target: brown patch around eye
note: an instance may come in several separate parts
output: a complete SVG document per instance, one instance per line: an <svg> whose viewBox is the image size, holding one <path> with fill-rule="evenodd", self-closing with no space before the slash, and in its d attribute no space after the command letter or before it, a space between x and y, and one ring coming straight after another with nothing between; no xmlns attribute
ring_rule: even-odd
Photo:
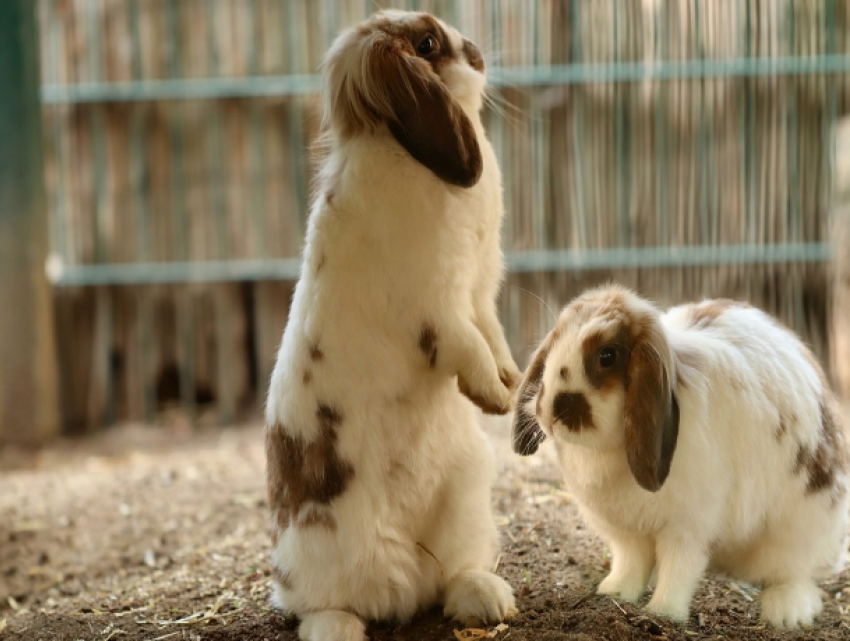
<svg viewBox="0 0 850 641"><path fill-rule="evenodd" d="M416 33L413 37L420 40L427 35L431 35L436 40L439 53L442 57L454 58L456 53L450 38L439 22L431 16L422 16L421 24L416 29Z"/></svg>
<svg viewBox="0 0 850 641"><path fill-rule="evenodd" d="M585 338L582 344L582 358L585 376L592 387L601 391L608 392L619 387L624 388L629 358L628 347L634 342L625 329L621 329L613 338L608 339L601 333L595 333ZM601 367L599 361L599 355L601 348L609 346L616 351L616 359L613 365L609 367Z"/></svg>
<svg viewBox="0 0 850 641"><path fill-rule="evenodd" d="M553 402L553 414L554 418L572 432L578 432L584 429L592 429L594 426L591 407L584 394L571 392L561 392L556 395Z"/></svg>
<svg viewBox="0 0 850 641"><path fill-rule="evenodd" d="M435 368L437 360L437 349L436 345L437 339L436 329L429 323L424 323L421 330L418 343L420 351L425 355L428 360L429 366L432 370Z"/></svg>
<svg viewBox="0 0 850 641"><path fill-rule="evenodd" d="M316 362L320 361L324 359L324 354L317 343L313 342L309 347L309 354L312 361Z"/></svg>

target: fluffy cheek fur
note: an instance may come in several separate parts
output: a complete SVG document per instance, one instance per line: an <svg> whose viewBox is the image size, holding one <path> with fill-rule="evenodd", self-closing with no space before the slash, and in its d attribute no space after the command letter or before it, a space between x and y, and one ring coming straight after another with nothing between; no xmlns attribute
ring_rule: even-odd
<svg viewBox="0 0 850 641"><path fill-rule="evenodd" d="M602 390L593 390L587 379L579 350L567 340L558 341L552 337L553 345L547 359L539 390L531 402L526 405L527 411L535 416L541 428L548 437L554 438L556 443L568 443L599 451L622 450L624 446L624 435L623 428L625 404L625 388L621 385L614 385Z"/></svg>

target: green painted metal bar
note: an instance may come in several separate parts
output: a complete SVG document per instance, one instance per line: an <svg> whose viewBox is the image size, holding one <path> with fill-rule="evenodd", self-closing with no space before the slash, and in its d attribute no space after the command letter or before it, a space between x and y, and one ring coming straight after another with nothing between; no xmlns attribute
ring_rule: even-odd
<svg viewBox="0 0 850 641"><path fill-rule="evenodd" d="M632 62L506 67L494 67L489 74L489 83L495 87L511 87L660 80L802 75L820 73L832 75L850 73L850 55L833 54L813 57L747 58L727 60L692 60L677 62L668 61L651 63ZM177 79L107 83L44 84L40 90L43 104L237 98L314 95L321 90L321 76L313 74L294 74L283 76L260 76L237 78Z"/></svg>
<svg viewBox="0 0 850 641"><path fill-rule="evenodd" d="M506 252L507 270L513 273L559 269L574 271L636 267L696 266L738 264L809 263L830 261L833 254L832 244L825 243L794 243L770 245L710 245L666 247L620 248L584 250L534 250ZM57 266L51 273L52 283L57 286L132 285L155 283L162 284L275 280L296 280L300 271L301 258L286 259L209 261Z"/></svg>
<svg viewBox="0 0 850 641"><path fill-rule="evenodd" d="M689 267L736 264L745 265L791 263L827 262L832 259L833 249L830 243L798 243L783 245L738 245L618 248L581 251L563 250L531 250L523 252L508 252L506 256L508 272L517 273L545 271L584 271L608 269L659 267Z"/></svg>

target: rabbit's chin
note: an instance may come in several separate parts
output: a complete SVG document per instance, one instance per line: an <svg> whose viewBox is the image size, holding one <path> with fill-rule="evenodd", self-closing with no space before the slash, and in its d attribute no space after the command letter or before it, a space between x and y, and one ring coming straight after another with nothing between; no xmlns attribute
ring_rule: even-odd
<svg viewBox="0 0 850 641"><path fill-rule="evenodd" d="M486 83L486 76L465 64L450 64L442 71L441 77L452 95L463 107L467 114L476 114L481 110Z"/></svg>
<svg viewBox="0 0 850 641"><path fill-rule="evenodd" d="M624 444L622 436L600 433L596 431L586 430L578 432L572 431L560 425L556 424L550 431L544 430L556 445L561 445L573 448L581 448L582 451L603 454L616 454L620 455L624 453Z"/></svg>

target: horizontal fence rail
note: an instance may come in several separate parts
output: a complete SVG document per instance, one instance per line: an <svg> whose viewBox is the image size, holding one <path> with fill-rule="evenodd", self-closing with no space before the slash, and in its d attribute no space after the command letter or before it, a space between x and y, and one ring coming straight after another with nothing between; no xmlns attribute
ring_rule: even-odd
<svg viewBox="0 0 850 641"><path fill-rule="evenodd" d="M803 58L783 58L723 60L704 59L647 63L626 62L605 64L578 64L517 67L497 67L489 71L488 82L492 87L518 87L613 82L633 82L653 80L680 80L786 76L817 74L844 74L850 72L850 55L828 55ZM120 82L110 83L46 84L40 90L44 105L150 101L299 96L316 94L321 88L321 75L289 75L250 77Z"/></svg>
<svg viewBox="0 0 850 641"><path fill-rule="evenodd" d="M508 272L517 274L556 271L576 272L605 269L724 265L782 264L828 262L833 258L834 248L828 243L807 243L809 244L670 247L614 248L606 250L532 250L508 253L505 258ZM54 285L62 287L226 282L241 281L296 280L300 273L300 258L286 259L210 261L65 266L55 263L48 265L48 276Z"/></svg>

